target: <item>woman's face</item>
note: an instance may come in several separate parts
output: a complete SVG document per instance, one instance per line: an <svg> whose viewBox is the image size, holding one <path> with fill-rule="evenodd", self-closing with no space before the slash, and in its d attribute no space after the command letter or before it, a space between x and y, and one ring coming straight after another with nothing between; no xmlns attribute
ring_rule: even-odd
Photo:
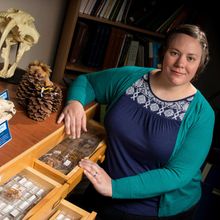
<svg viewBox="0 0 220 220"><path fill-rule="evenodd" d="M200 44L198 40L185 34L175 34L170 40L168 47L164 55L163 66L163 73L166 78L170 84L175 85L183 85L189 83L195 75L199 66L202 54L202 49Z"/></svg>

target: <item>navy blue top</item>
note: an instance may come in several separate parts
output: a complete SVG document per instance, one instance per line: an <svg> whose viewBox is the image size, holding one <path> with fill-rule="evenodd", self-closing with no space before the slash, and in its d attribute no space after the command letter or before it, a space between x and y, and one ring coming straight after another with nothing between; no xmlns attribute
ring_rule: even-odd
<svg viewBox="0 0 220 220"><path fill-rule="evenodd" d="M122 95L112 108L107 112L105 119L105 127L107 132L108 148L107 146L106 157L103 166L109 175L114 179L133 175L150 170L162 167L169 159L172 153L176 140L179 128L184 115L193 97L193 96L184 99L173 101L164 101L155 96L151 90L149 81L150 75L146 74L129 88L126 90L126 94ZM124 200L113 200L113 205L114 207L131 214L147 216L158 216L158 211L159 197L155 197L153 198Z"/></svg>

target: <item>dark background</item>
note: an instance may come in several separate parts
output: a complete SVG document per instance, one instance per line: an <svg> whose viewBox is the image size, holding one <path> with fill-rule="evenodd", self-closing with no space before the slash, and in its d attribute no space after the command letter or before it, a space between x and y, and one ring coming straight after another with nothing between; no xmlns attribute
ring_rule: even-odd
<svg viewBox="0 0 220 220"><path fill-rule="evenodd" d="M196 14L197 12L198 17L197 21L194 22L197 24L206 32L209 44L210 54L210 60L207 67L204 71L200 76L198 80L195 84L198 89L208 98L218 91L220 91L220 76L218 68L218 65L220 61L220 55L219 28L220 26L218 22L217 16L219 16L220 12L219 8L215 2L211 1L201 1L196 0L192 1L188 1Z"/></svg>

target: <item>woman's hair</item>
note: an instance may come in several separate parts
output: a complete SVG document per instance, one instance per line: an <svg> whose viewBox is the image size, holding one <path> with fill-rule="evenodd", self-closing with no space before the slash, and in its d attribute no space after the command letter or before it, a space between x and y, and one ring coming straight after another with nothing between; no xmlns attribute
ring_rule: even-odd
<svg viewBox="0 0 220 220"><path fill-rule="evenodd" d="M202 55L199 67L198 68L197 72L194 78L197 78L198 74L204 70L209 60L209 50L207 38L205 32L200 29L201 28L196 25L186 24L182 24L171 30L168 33L165 40L165 50L168 48L170 41L175 34L185 34L194 38L195 39L197 39L201 46L202 50Z"/></svg>

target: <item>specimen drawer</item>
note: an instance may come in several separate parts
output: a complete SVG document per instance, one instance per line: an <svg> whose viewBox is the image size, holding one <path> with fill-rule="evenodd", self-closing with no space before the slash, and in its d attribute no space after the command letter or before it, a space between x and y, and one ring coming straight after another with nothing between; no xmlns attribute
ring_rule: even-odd
<svg viewBox="0 0 220 220"><path fill-rule="evenodd" d="M50 178L30 167L26 167L26 168L16 173L16 171L11 171L12 175L9 179L2 178L0 186L0 219L35 219L35 214L42 213L38 216L44 216L45 205L47 206L46 211L47 213L59 201L65 197L68 188L67 184L62 185ZM38 219L43 219L42 217Z"/></svg>
<svg viewBox="0 0 220 220"><path fill-rule="evenodd" d="M81 137L76 139L72 139L69 137L65 136L63 127L59 129L42 141L42 142L32 149L31 155L33 162L33 167L37 170L53 179L62 184L67 182L70 186L70 191L79 183L81 179L83 174L83 170L79 167L78 168L78 163L82 158L87 157L96 162L99 160L103 162L106 147L105 140L105 131L102 125L94 120L90 119L87 125L87 132L82 133Z"/></svg>
<svg viewBox="0 0 220 220"><path fill-rule="evenodd" d="M52 220L66 219L73 220L94 220L96 216L96 212L92 212L90 213L71 203L64 199L63 199L58 206L56 210L53 214L49 219Z"/></svg>

